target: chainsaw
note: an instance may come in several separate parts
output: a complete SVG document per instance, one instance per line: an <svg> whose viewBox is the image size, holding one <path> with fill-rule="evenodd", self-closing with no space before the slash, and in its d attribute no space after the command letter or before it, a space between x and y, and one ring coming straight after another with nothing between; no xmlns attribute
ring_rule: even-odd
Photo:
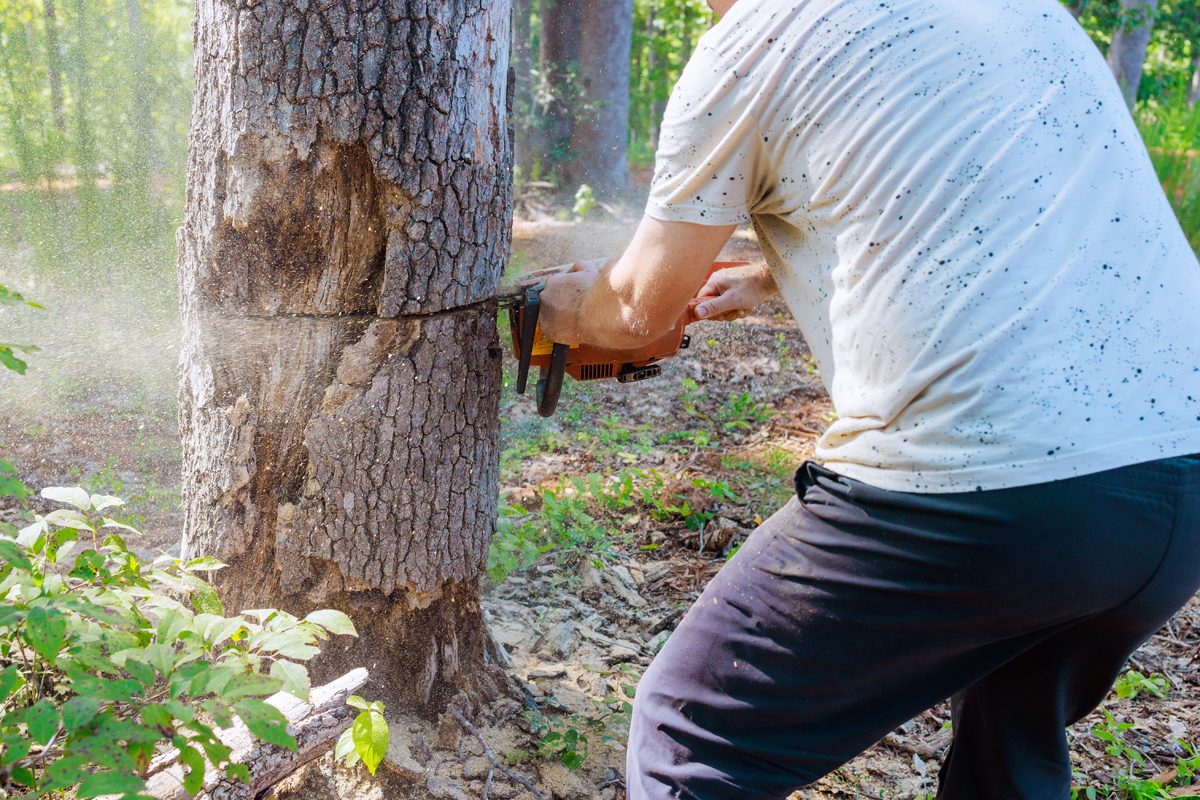
<svg viewBox="0 0 1200 800"><path fill-rule="evenodd" d="M659 362L690 346L690 338L685 331L687 325L698 320L693 310L699 301L693 300L685 313L671 330L655 341L634 350L613 350L584 344L572 345L552 342L542 333L539 323L540 295L545 286L545 280L509 293L504 299L508 313L514 353L518 361L516 392L525 395L531 367L538 367L539 375L535 390L538 412L542 417L550 417L555 411L566 374L578 381L614 379L621 383L634 383L662 374ZM709 275L719 269L745 265L750 262L714 262Z"/></svg>

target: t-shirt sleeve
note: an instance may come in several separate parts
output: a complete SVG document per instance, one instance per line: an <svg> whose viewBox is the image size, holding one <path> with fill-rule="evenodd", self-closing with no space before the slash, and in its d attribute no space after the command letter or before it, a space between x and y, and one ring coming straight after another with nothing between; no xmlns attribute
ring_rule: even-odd
<svg viewBox="0 0 1200 800"><path fill-rule="evenodd" d="M755 93L747 76L739 76L735 66L727 63L715 49L703 45L692 55L671 95L662 122L653 179L645 213L654 219L712 225L740 224L748 221L763 182L762 136L752 110Z"/></svg>

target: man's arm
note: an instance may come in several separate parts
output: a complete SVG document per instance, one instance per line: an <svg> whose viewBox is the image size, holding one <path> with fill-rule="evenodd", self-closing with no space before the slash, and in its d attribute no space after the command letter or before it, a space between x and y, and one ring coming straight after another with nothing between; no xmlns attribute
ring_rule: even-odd
<svg viewBox="0 0 1200 800"><path fill-rule="evenodd" d="M613 349L634 349L662 337L684 315L689 301L697 294L718 254L737 227L733 225L708 226L690 223L662 221L645 216L625 252L596 272L578 264L574 270L549 277L541 296L540 323L543 331L552 341L570 344L585 343Z"/></svg>

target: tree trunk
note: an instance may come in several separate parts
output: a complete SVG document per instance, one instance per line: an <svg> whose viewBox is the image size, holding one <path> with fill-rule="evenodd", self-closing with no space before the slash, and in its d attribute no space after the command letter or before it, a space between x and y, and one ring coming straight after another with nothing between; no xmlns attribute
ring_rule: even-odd
<svg viewBox="0 0 1200 800"><path fill-rule="evenodd" d="M499 362L493 295L508 254L511 213L511 153L506 108L510 10L508 0L346 0L306 5L207 0L197 4L195 102L190 140L186 215L179 239L183 324L180 403L184 462L185 554L212 554L230 566L216 574L218 590L231 610L273 605L299 613L330 606L349 612L361 635L347 651L323 654L316 673L331 676L352 665L370 668L376 695L407 706L435 709L457 690L475 686L483 662L484 632L478 593L496 513Z"/></svg>
<svg viewBox="0 0 1200 800"><path fill-rule="evenodd" d="M71 58L71 70L70 74L75 128L74 159L78 183L77 192L80 218L86 237L95 232L99 213L99 195L96 181L99 175L95 139L90 117L91 88L88 61L91 51L91 13L83 0L75 0L75 22L77 33L77 43Z"/></svg>
<svg viewBox="0 0 1200 800"><path fill-rule="evenodd" d="M512 64L514 75L513 117L514 123L514 163L524 181L532 178L534 143L532 139L535 125L531 18L533 9L533 0L515 0L513 13Z"/></svg>
<svg viewBox="0 0 1200 800"><path fill-rule="evenodd" d="M1188 103L1189 107L1195 107L1200 98L1200 44L1197 44L1197 51L1192 63L1192 72L1188 96Z"/></svg>
<svg viewBox="0 0 1200 800"><path fill-rule="evenodd" d="M581 92L584 112L576 115L571 138L572 159L568 170L574 184L586 183L600 194L609 196L623 192L628 182L627 158L629 127L630 66L633 23L633 0L583 0L584 25L580 53Z"/></svg>
<svg viewBox="0 0 1200 800"><path fill-rule="evenodd" d="M543 162L542 177L550 177L559 172L558 167L568 159L576 91L575 80L579 62L582 25L582 0L541 0L539 7L541 18L540 64L542 79L540 116L542 117L538 149L547 163Z"/></svg>
<svg viewBox="0 0 1200 800"><path fill-rule="evenodd" d="M152 115L152 96L151 85L146 68L146 60L149 56L147 39L143 24L140 0L126 0L125 7L130 36L133 89L133 123L135 147L134 159L130 165L129 176L136 194L148 196L150 175L158 168L158 158L154 138L154 125Z"/></svg>
<svg viewBox="0 0 1200 800"><path fill-rule="evenodd" d="M1075 1L1069 10L1073 17L1077 19L1081 18L1083 13L1086 9L1088 0L1075 0Z"/></svg>
<svg viewBox="0 0 1200 800"><path fill-rule="evenodd" d="M62 80L63 71L55 0L44 0L43 11L46 33L47 59L47 68L51 99L51 107L54 125L60 136L65 135L66 125Z"/></svg>
<svg viewBox="0 0 1200 800"><path fill-rule="evenodd" d="M1134 107L1140 85L1143 67L1157 11L1158 0L1120 0L1121 18L1114 32L1107 56L1108 65L1117 79L1129 108Z"/></svg>

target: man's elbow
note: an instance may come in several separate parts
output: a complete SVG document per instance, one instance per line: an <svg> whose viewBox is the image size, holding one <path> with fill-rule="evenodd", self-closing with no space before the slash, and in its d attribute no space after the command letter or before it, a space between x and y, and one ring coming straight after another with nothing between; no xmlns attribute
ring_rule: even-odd
<svg viewBox="0 0 1200 800"><path fill-rule="evenodd" d="M629 350L641 349L663 338L671 332L679 322L680 314L666 314L659 310L640 308L636 306L623 304L620 316L620 329L613 331L611 346L616 349Z"/></svg>

